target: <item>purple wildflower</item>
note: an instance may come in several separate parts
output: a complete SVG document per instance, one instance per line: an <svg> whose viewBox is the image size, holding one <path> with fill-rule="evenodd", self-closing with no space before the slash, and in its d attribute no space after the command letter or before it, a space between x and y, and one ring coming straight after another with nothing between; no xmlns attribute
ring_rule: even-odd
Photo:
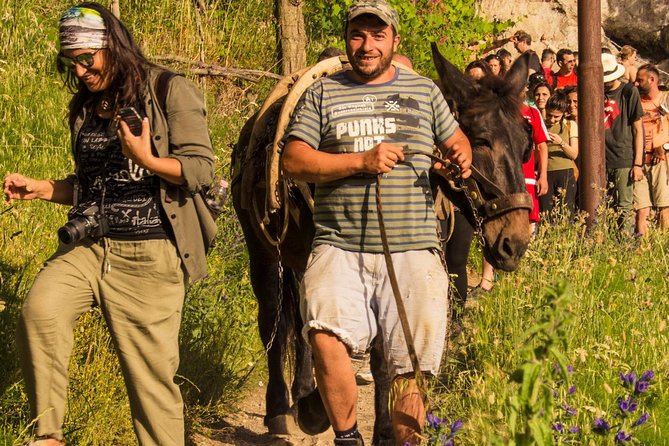
<svg viewBox="0 0 669 446"><path fill-rule="evenodd" d="M619 401L618 407L622 414L632 413L632 412L636 411L638 405L637 403L633 401L631 395L628 399L624 399L621 397L618 398L618 403Z"/></svg>
<svg viewBox="0 0 669 446"><path fill-rule="evenodd" d="M462 420L458 420L453 422L452 422L450 426L451 435L453 435L457 433L458 431L462 429L463 425L463 421Z"/></svg>
<svg viewBox="0 0 669 446"><path fill-rule="evenodd" d="M651 370L646 370L639 379L639 381L642 381L647 382L653 379L655 375L655 372Z"/></svg>
<svg viewBox="0 0 669 446"><path fill-rule="evenodd" d="M454 446L454 444L455 444L453 440L448 440L447 442L442 445L445 446Z"/></svg>
<svg viewBox="0 0 669 446"><path fill-rule="evenodd" d="M572 426L568 429L570 433L574 434L580 432L580 427L578 426Z"/></svg>
<svg viewBox="0 0 669 446"><path fill-rule="evenodd" d="M593 425L593 431L594 431L598 433L604 433L608 432L611 428L611 426L609 422L602 418L598 418L594 420Z"/></svg>
<svg viewBox="0 0 669 446"><path fill-rule="evenodd" d="M569 373L573 373L575 369L574 368L572 365L568 365L567 368L567 370Z"/></svg>
<svg viewBox="0 0 669 446"><path fill-rule="evenodd" d="M568 390L568 395L574 395L572 394L576 393L577 387L574 385L572 385Z"/></svg>
<svg viewBox="0 0 669 446"><path fill-rule="evenodd" d="M568 416L572 416L576 415L577 411L577 409L569 404L568 403L564 403L562 406Z"/></svg>
<svg viewBox="0 0 669 446"><path fill-rule="evenodd" d="M619 430L616 435L615 438L615 442L618 443L625 443L630 442L632 438L631 434L627 434L625 431Z"/></svg>
<svg viewBox="0 0 669 446"><path fill-rule="evenodd" d="M442 422L440 418L435 416L431 413L427 414L427 421L429 426L433 428L437 429Z"/></svg>
<svg viewBox="0 0 669 446"><path fill-rule="evenodd" d="M644 424L649 420L649 414L646 412L644 412L632 425L633 428Z"/></svg>
<svg viewBox="0 0 669 446"><path fill-rule="evenodd" d="M640 381L637 381L634 387L634 390L635 394L639 394L643 393L648 390L648 389L650 385L648 381L644 381L638 380Z"/></svg>
<svg viewBox="0 0 669 446"><path fill-rule="evenodd" d="M621 372L619 376L623 383L623 386L628 387L633 387L637 380L636 374L632 371L631 371L626 374Z"/></svg>
<svg viewBox="0 0 669 446"><path fill-rule="evenodd" d="M553 430L561 433L564 432L564 427L563 423L560 422L552 424L552 428Z"/></svg>

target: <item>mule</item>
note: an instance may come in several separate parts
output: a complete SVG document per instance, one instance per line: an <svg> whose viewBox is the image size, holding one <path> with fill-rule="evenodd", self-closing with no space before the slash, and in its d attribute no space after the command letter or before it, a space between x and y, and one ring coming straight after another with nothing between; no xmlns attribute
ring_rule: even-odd
<svg viewBox="0 0 669 446"><path fill-rule="evenodd" d="M297 285L305 269L314 232L310 205L303 195L304 187L299 188L284 180L283 199L286 205L273 214L261 213L267 206L266 156L265 149L275 136L280 104L278 100L248 120L243 129L233 154L234 179L231 186L234 206L244 233L249 253L251 278L259 309L258 321L261 338L267 348L269 377L267 386L265 423L271 433L279 433L289 425L292 416L288 388L283 376L286 354L292 345L294 375L290 393L294 402L318 400L313 377L310 348L301 335L302 324L299 316ZM527 80L527 57L519 58L504 78L489 78L477 83L464 75L444 58L433 45L433 56L439 75L442 90L452 105L462 128L472 142L474 175L472 180L465 184L436 174L431 177L438 186L464 213L473 225L482 231L485 257L497 268L509 271L515 269L529 242L528 201L521 165L531 146L531 139L520 111L520 96ZM394 444L388 412L388 396L391 382L384 368L383 351L377 346L372 350L371 363L375 381L375 405L376 415L373 444ZM327 424L314 427L310 423L321 424L324 413L316 413L316 407L301 411L302 427L315 432L327 428ZM313 411L313 418L304 420L305 415Z"/></svg>

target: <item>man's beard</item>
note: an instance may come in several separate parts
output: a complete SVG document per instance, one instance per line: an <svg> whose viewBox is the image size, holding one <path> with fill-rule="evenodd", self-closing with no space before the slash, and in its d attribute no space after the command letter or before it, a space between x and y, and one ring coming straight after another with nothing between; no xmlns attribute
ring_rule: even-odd
<svg viewBox="0 0 669 446"><path fill-rule="evenodd" d="M374 68L368 67L361 68L357 63L351 63L352 68L355 73L360 77L367 80L372 80L384 73L389 68L392 63L392 54L387 56L382 56L379 60L378 64ZM353 58L349 58L349 60L354 60Z"/></svg>

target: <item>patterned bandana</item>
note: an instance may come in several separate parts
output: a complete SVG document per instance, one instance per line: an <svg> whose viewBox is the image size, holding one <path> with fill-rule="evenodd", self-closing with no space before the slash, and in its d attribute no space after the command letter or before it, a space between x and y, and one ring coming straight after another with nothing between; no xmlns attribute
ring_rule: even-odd
<svg viewBox="0 0 669 446"><path fill-rule="evenodd" d="M99 12L91 8L79 7L75 6L67 10L60 20L59 25L59 32L60 46L61 50L68 50L85 48L92 49L108 48L107 30L103 19Z"/></svg>

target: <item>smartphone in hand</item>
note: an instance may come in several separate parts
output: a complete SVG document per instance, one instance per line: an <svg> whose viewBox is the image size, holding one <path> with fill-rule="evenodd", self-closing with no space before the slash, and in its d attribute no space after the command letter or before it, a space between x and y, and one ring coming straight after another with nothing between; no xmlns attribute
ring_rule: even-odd
<svg viewBox="0 0 669 446"><path fill-rule="evenodd" d="M132 134L136 136L140 136L142 132L142 120L140 116L134 107L125 107L118 110L117 119L123 120L128 126Z"/></svg>

